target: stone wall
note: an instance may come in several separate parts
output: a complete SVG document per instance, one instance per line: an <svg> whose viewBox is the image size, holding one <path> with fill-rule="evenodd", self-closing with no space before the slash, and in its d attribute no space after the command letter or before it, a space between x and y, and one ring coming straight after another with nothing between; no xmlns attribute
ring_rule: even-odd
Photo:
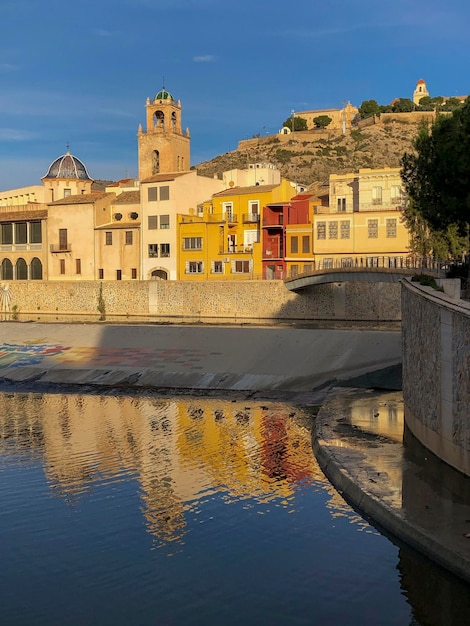
<svg viewBox="0 0 470 626"><path fill-rule="evenodd" d="M403 391L405 407L405 422L416 437L436 455L465 474L470 476L470 374L470 303L451 298L429 287L423 287L408 281L402 281Z"/></svg>
<svg viewBox="0 0 470 626"><path fill-rule="evenodd" d="M231 320L330 320L387 321L400 319L400 285L391 283L371 283L351 282L328 284L310 287L298 293L290 292L282 281L202 281L196 282L174 281L48 281L13 281L0 283L0 306L4 312L17 312L21 314L51 314L98 315L100 296L107 316L147 316L164 318L175 317L205 319L215 318Z"/></svg>

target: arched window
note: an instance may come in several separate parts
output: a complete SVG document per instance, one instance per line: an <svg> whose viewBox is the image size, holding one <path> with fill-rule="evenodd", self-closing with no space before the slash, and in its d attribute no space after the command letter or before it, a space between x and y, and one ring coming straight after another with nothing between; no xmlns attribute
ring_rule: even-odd
<svg viewBox="0 0 470 626"><path fill-rule="evenodd" d="M2 261L1 267L1 271L2 279L5 280L13 280L13 266L10 260L6 258Z"/></svg>
<svg viewBox="0 0 470 626"><path fill-rule="evenodd" d="M176 128L177 117L175 112L172 112L171 119L171 125L174 131Z"/></svg>
<svg viewBox="0 0 470 626"><path fill-rule="evenodd" d="M28 273L26 261L22 258L17 259L16 268L16 279L19 280L27 280L28 276Z"/></svg>
<svg viewBox="0 0 470 626"><path fill-rule="evenodd" d="M153 270L151 273L151 279L158 280L167 280L168 278L168 273L164 270Z"/></svg>
<svg viewBox="0 0 470 626"><path fill-rule="evenodd" d="M30 278L33 280L41 280L43 277L43 273L42 264L40 260L36 257L34 257L31 262L30 271Z"/></svg>
<svg viewBox="0 0 470 626"><path fill-rule="evenodd" d="M154 126L157 127L164 128L164 124L165 118L164 114L161 110L157 110L154 115Z"/></svg>

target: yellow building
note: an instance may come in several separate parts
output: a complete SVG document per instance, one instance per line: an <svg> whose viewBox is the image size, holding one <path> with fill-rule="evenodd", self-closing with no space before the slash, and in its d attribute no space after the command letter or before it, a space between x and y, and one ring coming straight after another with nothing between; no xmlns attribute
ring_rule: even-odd
<svg viewBox="0 0 470 626"><path fill-rule="evenodd" d="M181 280L196 280L200 279L219 280L243 280L262 277L262 255L260 229L263 207L267 204L275 202L288 202L295 194L295 187L287 179L282 179L279 185L255 185L247 187L233 187L215 194L190 215L180 215L178 219L178 239L181 246L178 277Z"/></svg>
<svg viewBox="0 0 470 626"><path fill-rule="evenodd" d="M307 121L307 130L315 129L316 127L314 120L316 117L323 116L327 116L331 118L331 122L327 127L328 130L333 130L346 132L346 131L351 129L352 122L359 112L357 107L355 107L349 102L340 109L326 109L295 112L292 113L297 117L301 117Z"/></svg>
<svg viewBox="0 0 470 626"><path fill-rule="evenodd" d="M319 268L357 266L377 266L394 267L401 264L409 254L409 234L401 218L401 212L405 198L402 187L399 168L389 168L373 169L363 168L357 173L330 175L329 184L329 207L316 206L313 218L313 244L315 267Z"/></svg>

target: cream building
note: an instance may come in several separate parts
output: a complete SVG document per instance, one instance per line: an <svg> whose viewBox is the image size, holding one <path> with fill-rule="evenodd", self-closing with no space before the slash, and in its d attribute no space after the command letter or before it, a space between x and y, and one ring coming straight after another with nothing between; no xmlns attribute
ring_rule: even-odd
<svg viewBox="0 0 470 626"><path fill-rule="evenodd" d="M331 123L327 126L327 130L333 130L345 132L351 129L352 122L358 113L358 109L349 102L341 109L327 109L308 111L301 111L293 113L296 117L304 118L307 122L307 129L310 130L317 128L314 121L315 117L323 116L327 116L331 118Z"/></svg>

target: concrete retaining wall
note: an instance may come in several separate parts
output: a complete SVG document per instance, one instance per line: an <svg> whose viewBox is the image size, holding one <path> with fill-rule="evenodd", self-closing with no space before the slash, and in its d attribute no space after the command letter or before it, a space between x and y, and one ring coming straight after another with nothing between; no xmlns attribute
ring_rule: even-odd
<svg viewBox="0 0 470 626"><path fill-rule="evenodd" d="M281 281L194 282L174 281L80 281L74 282L60 281L12 281L0 283L0 308L5 312L17 312L21 314L70 314L99 315L99 303L101 298L106 316L133 315L150 317L214 318L232 320L250 319L255 320L318 320L387 321L400 320L400 284L359 282L326 284L308 288L299 293L291 293Z"/></svg>
<svg viewBox="0 0 470 626"><path fill-rule="evenodd" d="M452 298L429 287L424 287L404 280L402 284L403 374L403 391L405 407L405 420L411 431L425 446L442 459L465 474L470 476L470 417L468 412L470 405L470 303Z"/></svg>

